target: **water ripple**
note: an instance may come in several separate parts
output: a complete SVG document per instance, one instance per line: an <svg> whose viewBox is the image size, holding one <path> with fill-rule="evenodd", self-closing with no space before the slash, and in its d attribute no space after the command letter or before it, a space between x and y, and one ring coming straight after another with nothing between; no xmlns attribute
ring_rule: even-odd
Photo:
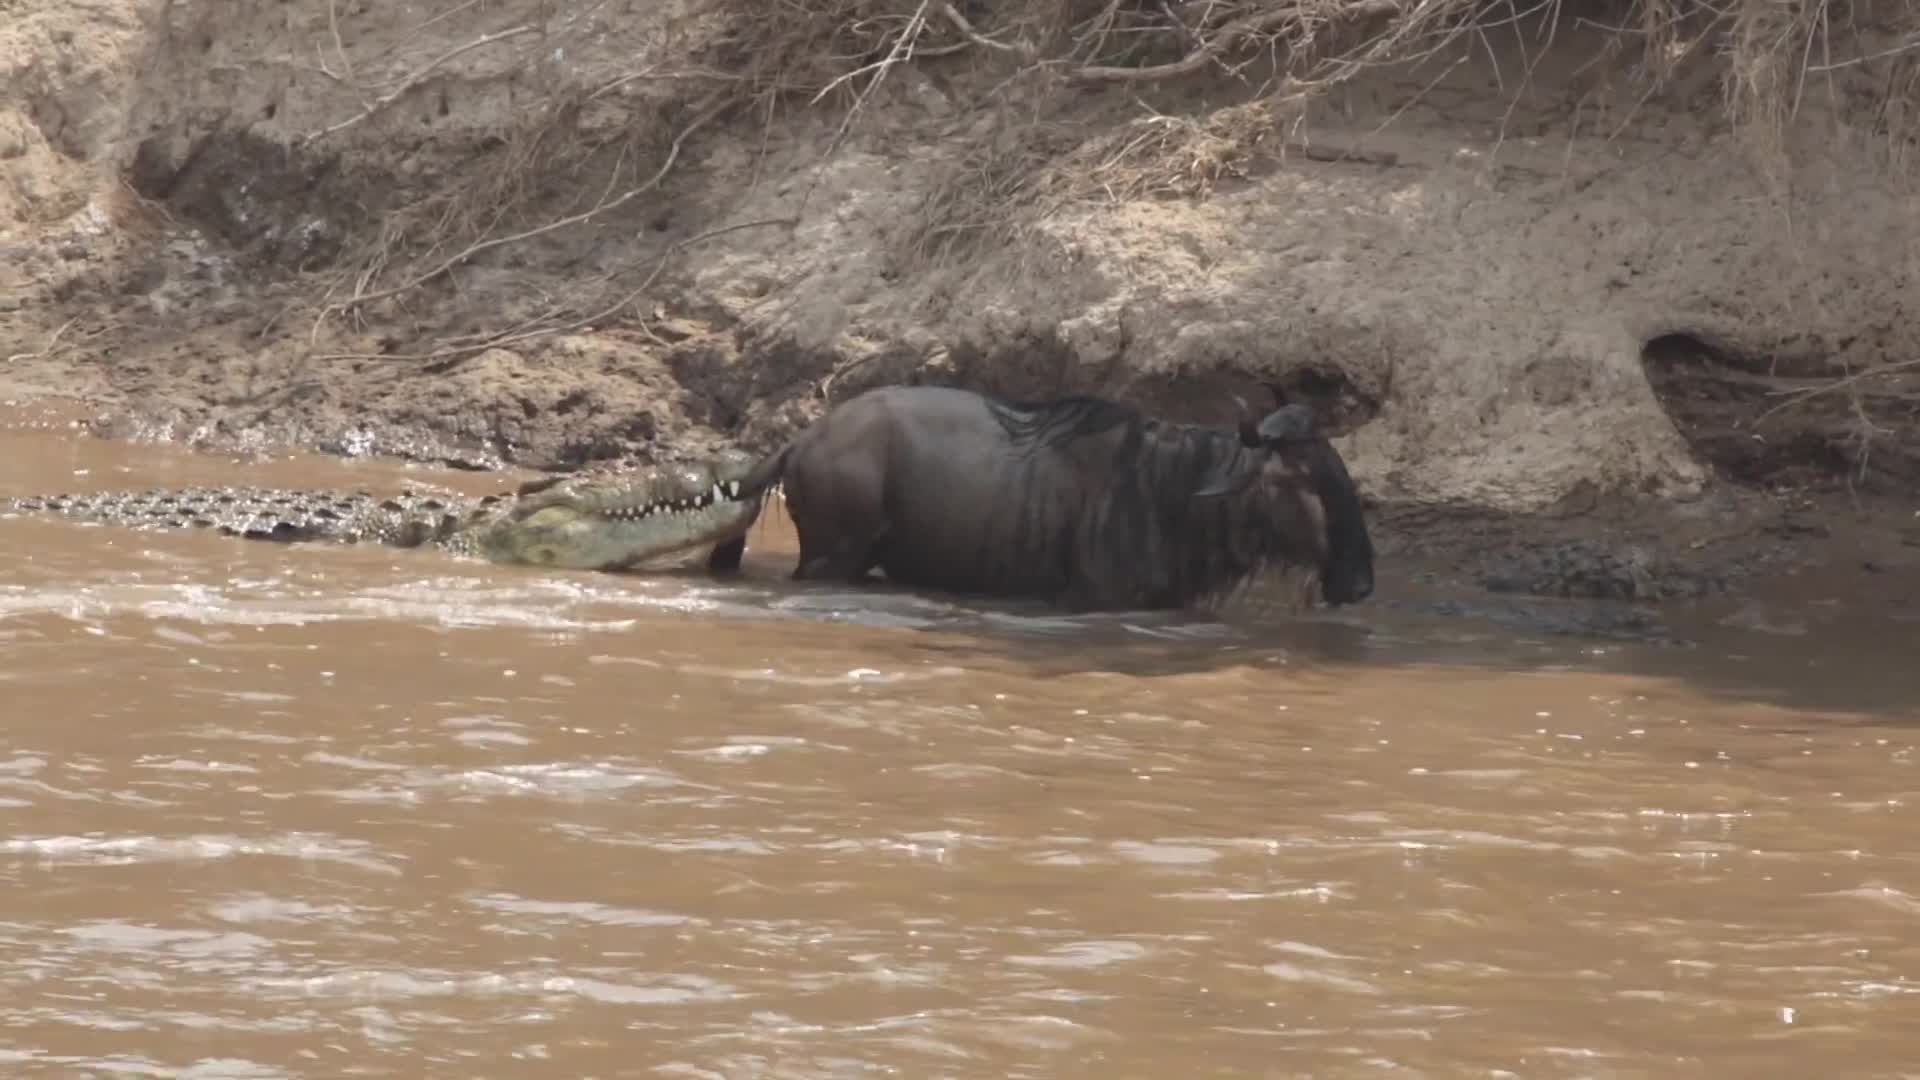
<svg viewBox="0 0 1920 1080"><path fill-rule="evenodd" d="M202 834L176 837L134 835L113 837L64 835L16 836L0 840L0 853L33 857L42 864L125 865L160 862L215 861L247 856L265 856L311 862L331 862L383 874L399 875L399 868L373 855L371 845L324 835L293 834L256 840L232 835Z"/></svg>
<svg viewBox="0 0 1920 1080"><path fill-rule="evenodd" d="M594 1003L655 1006L730 1001L740 996L737 990L719 981L691 975L667 975L641 981L620 977L626 973L608 971L602 976L566 974L488 973L462 974L416 970L350 970L298 979L260 979L254 985L262 992L278 991L306 997L347 999L358 1003L403 1001L447 997L509 997L547 999L576 997Z"/></svg>

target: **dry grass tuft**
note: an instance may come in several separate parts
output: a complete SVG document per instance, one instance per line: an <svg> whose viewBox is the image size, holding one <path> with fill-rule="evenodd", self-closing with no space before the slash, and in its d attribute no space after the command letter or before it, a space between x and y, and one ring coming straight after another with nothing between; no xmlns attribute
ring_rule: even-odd
<svg viewBox="0 0 1920 1080"><path fill-rule="evenodd" d="M717 0L726 28L707 65L737 80L737 91L770 115L783 98L854 112L900 63L961 56L972 64L999 64L1009 77L989 98L993 106L1018 111L1007 85L1024 81L1030 90L1163 83L1198 74L1238 82L1249 101L1300 101L1370 70L1474 50L1489 56L1498 44L1518 48L1527 71L1502 75L1526 80L1557 40L1573 29L1596 31L1592 56L1558 56L1550 63L1575 65L1635 57L1634 78L1651 92L1687 63L1707 56L1721 66L1724 112L1763 145L1779 146L1780 133L1797 114L1815 80L1826 80L1841 95L1840 76L1869 74L1882 124L1913 111L1908 101L1920 83L1920 9L1902 0L1791 0L1547 0L1523 5L1515 0L783 0ZM1159 142L1183 154L1197 149L1176 138Z"/></svg>
<svg viewBox="0 0 1920 1080"><path fill-rule="evenodd" d="M1288 143L1273 137L1292 106L1369 70L1445 56L1492 55L1495 41L1522 54L1524 71L1502 73L1503 82L1527 83L1537 64L1635 63L1631 76L1644 96L1662 87L1684 64L1704 61L1720 65L1724 112L1767 162L1786 155L1785 134L1806 98L1808 80L1872 66L1885 71L1878 107L1890 147L1911 141L1904 100L1919 79L1907 50L1920 49L1920 10L1906 4L1834 6L1827 0L1604 0L1580 4L1551 0L1523 7L1512 0L1052 0L1040 3L985 0L787 0L777 3L724 0L730 27L725 59L771 122L777 100L795 97L845 110L848 124L898 64L956 55L1004 68L1007 78L981 106L1008 118L975 139L923 208L923 221L908 240L909 258L947 260L991 238L1006 240L1062 206L1086 200L1203 195L1218 181L1244 170L1255 155ZM1079 86L1139 86L1197 76L1241 87L1240 100L1225 109L1194 116L1150 114L1077 143L1044 119ZM1544 58L1559 38L1576 27L1598 55Z"/></svg>
<svg viewBox="0 0 1920 1080"><path fill-rule="evenodd" d="M1277 131L1271 102L1257 101L1215 111L1200 118L1151 113L1089 137L1084 129L1062 124L1035 123L993 133L974 144L930 191L906 243L908 259L925 265L957 262L987 245L1018 241L1027 229L1074 205L1088 203L1116 204L1142 198L1205 198L1222 179L1244 178L1254 156Z"/></svg>

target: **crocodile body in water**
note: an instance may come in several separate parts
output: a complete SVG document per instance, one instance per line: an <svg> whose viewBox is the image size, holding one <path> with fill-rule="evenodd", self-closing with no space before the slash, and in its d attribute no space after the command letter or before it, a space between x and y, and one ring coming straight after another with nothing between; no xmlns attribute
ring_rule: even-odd
<svg viewBox="0 0 1920 1080"><path fill-rule="evenodd" d="M388 497L359 492L238 487L210 487L0 498L0 512L50 513L78 521L142 528L203 528L238 537L283 542L371 543L395 547L430 547L500 563L608 571L646 568L709 548L708 569L725 572L738 568L748 531L760 512L764 497L741 498L740 484L754 461L747 455L729 452L693 463L652 467L628 473L587 474L529 482L513 494L472 497L405 493Z"/></svg>

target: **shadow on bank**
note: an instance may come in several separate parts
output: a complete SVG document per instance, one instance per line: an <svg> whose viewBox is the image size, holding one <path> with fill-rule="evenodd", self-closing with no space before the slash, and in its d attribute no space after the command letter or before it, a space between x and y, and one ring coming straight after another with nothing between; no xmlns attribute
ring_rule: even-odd
<svg viewBox="0 0 1920 1080"><path fill-rule="evenodd" d="M910 647L929 661L963 667L1000 666L1041 678L1105 672L1148 678L1201 674L1242 666L1290 670L1333 669L1368 678L1389 678L1395 668L1422 667L1490 672L1622 674L1667 681L1713 697L1824 715L1837 724L1920 722L1920 664L1913 661L1911 642L1920 637L1920 618L1777 609L1773 619L1733 618L1729 613L1754 610L1750 600L1657 605L1496 595L1476 590L1403 587L1386 581L1367 603L1334 609L1231 611L1220 617L1164 611L1065 615L1037 603L982 601L912 592L882 584L860 588L767 582L764 602L785 616L937 632Z"/></svg>

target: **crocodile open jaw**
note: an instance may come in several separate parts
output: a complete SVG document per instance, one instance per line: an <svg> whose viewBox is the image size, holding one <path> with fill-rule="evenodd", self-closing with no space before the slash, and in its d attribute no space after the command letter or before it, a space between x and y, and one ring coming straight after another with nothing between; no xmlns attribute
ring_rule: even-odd
<svg viewBox="0 0 1920 1080"><path fill-rule="evenodd" d="M476 539L487 556L497 561L566 568L616 571L668 565L693 552L742 538L760 514L762 499L739 499L741 484L753 462L745 455L729 452L693 464L657 467L624 477L572 477L525 489L509 512L483 529Z"/></svg>
<svg viewBox="0 0 1920 1080"><path fill-rule="evenodd" d="M745 535L758 516L763 500L738 498L752 459L735 451L690 464L652 467L625 474L577 475L525 484L517 495L478 498L407 493L384 498L361 492L308 491L256 488L193 488L0 499L0 510L54 513L71 519L138 528L203 528L252 539L293 542L371 543L396 547L428 546L502 563L612 571L660 566L680 561L696 549L730 547L730 554L715 552L711 567L736 566Z"/></svg>

